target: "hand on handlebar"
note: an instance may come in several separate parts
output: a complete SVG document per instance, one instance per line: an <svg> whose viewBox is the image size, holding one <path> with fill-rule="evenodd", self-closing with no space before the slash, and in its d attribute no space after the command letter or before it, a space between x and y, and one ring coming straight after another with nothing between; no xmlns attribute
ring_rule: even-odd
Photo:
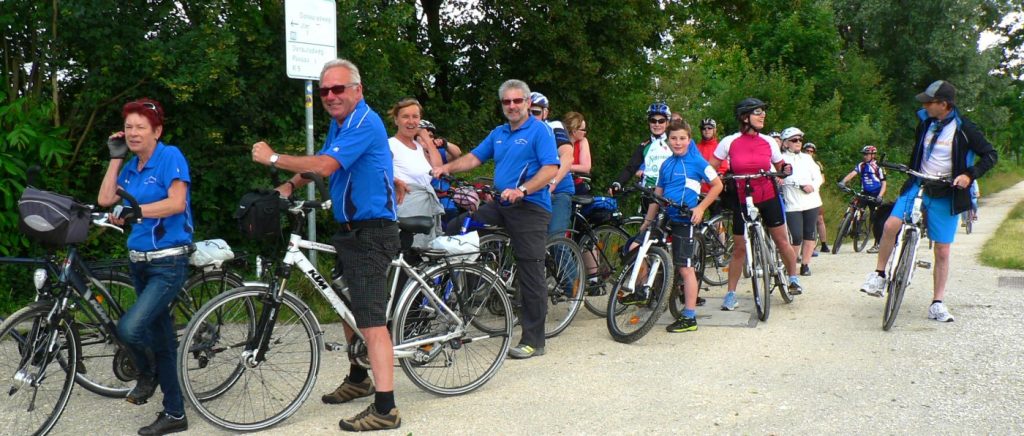
<svg viewBox="0 0 1024 436"><path fill-rule="evenodd" d="M966 189L971 185L972 181L971 177L966 174L961 174L954 179L952 183L954 187L961 189Z"/></svg>

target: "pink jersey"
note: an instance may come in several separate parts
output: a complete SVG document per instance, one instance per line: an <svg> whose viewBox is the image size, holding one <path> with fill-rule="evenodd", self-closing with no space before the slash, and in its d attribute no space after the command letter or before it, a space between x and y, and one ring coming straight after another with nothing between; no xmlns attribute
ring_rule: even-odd
<svg viewBox="0 0 1024 436"><path fill-rule="evenodd" d="M736 133L721 139L713 155L720 160L728 160L731 171L736 175L755 174L761 170L773 171L773 164L783 161L782 156L773 139L764 134L750 135ZM758 203L768 200L777 196L774 185L770 179L764 178L751 180L754 202ZM737 190L741 199L746 196L744 181L737 181Z"/></svg>

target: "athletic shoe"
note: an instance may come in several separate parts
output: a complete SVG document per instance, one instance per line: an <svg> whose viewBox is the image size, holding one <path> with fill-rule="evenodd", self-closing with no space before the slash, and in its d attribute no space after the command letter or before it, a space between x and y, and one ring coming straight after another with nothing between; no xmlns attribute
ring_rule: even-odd
<svg viewBox="0 0 1024 436"><path fill-rule="evenodd" d="M647 286L644 286L639 289L635 290L627 295L619 297L620 304L628 306L633 305L641 305L649 303L648 292Z"/></svg>
<svg viewBox="0 0 1024 436"><path fill-rule="evenodd" d="M186 431L188 428L188 422L186 416L175 418L164 412L159 412L155 421L151 425L138 429L138 434L144 436L163 435Z"/></svg>
<svg viewBox="0 0 1024 436"><path fill-rule="evenodd" d="M878 253L879 251L879 245L877 244L875 244L867 250L867 253L872 254Z"/></svg>
<svg viewBox="0 0 1024 436"><path fill-rule="evenodd" d="M800 275L803 276L808 276L812 275L808 264L802 264L800 268Z"/></svg>
<svg viewBox="0 0 1024 436"><path fill-rule="evenodd" d="M928 315L929 319L932 319L941 322L954 322L954 317L950 313L943 303L939 302L935 302L929 307L929 311Z"/></svg>
<svg viewBox="0 0 1024 436"><path fill-rule="evenodd" d="M346 431L368 431L394 429L399 428L401 423L401 419L397 408L393 408L389 413L385 414L378 413L373 403L367 409L353 417L339 421L340 429Z"/></svg>
<svg viewBox="0 0 1024 436"><path fill-rule="evenodd" d="M735 310L738 305L738 302L734 292L727 292L723 300L721 308L724 311L731 311Z"/></svg>
<svg viewBox="0 0 1024 436"><path fill-rule="evenodd" d="M875 297L881 297L883 296L886 280L874 271L868 275L866 281L861 285L860 291Z"/></svg>
<svg viewBox="0 0 1024 436"><path fill-rule="evenodd" d="M697 323L695 318L690 318L682 316L674 322L666 327L667 332L676 333L692 331L697 331Z"/></svg>
<svg viewBox="0 0 1024 436"><path fill-rule="evenodd" d="M812 256L813 257L818 257L819 255L819 249L818 251L817 249L813 251Z"/></svg>
<svg viewBox="0 0 1024 436"><path fill-rule="evenodd" d="M830 251L828 246L826 245L828 244L823 241L822 240L821 247L820 251L828 252Z"/></svg>
<svg viewBox="0 0 1024 436"><path fill-rule="evenodd" d="M544 355L545 351L544 347L534 347L529 345L521 344L514 347L510 348L508 352L508 356L515 359L524 359Z"/></svg>
<svg viewBox="0 0 1024 436"><path fill-rule="evenodd" d="M706 299L702 297L697 297L696 302L696 306L704 306L706 303Z"/></svg>
<svg viewBox="0 0 1024 436"><path fill-rule="evenodd" d="M342 384L332 392L322 396L322 402L328 404L339 404L348 402L358 398L366 397L375 393L375 389L371 378L367 377L362 383L352 383L347 375Z"/></svg>
<svg viewBox="0 0 1024 436"><path fill-rule="evenodd" d="M803 292L803 288L798 282L794 281L788 285L788 293L793 296L797 295L801 295Z"/></svg>

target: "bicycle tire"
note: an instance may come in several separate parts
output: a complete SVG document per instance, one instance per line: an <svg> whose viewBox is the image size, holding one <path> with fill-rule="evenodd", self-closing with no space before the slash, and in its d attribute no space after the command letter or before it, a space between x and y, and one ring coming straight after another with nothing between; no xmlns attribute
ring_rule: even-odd
<svg viewBox="0 0 1024 436"><path fill-rule="evenodd" d="M771 258L767 257L767 247L766 242L762 240L764 234L760 232L749 232L751 252L747 255L753 255L752 262L751 282L756 313L760 321L767 321L770 314L770 307L771 301L770 297L771 283L772 278L768 266Z"/></svg>
<svg viewBox="0 0 1024 436"><path fill-rule="evenodd" d="M593 230L593 236L586 234L581 238L581 250L585 247L594 247L592 251L588 248L587 251L596 253L597 283L587 286L587 294L584 300L584 305L588 311L599 317L606 317L607 311L608 295L612 292L619 273L623 267L622 249L629 237L625 231L616 226L602 225Z"/></svg>
<svg viewBox="0 0 1024 436"><path fill-rule="evenodd" d="M516 270L513 250L509 236L502 233L492 233L481 237L479 246L481 254L476 262L486 266L496 274L505 288L508 297L512 304L513 324L519 324L518 308L521 303L518 300L518 292L515 281Z"/></svg>
<svg viewBox="0 0 1024 436"><path fill-rule="evenodd" d="M433 394L444 396L461 395L475 390L492 379L505 360L513 335L512 307L503 285L495 274L481 265L466 263L454 263L425 272L425 282L435 285L433 291L461 320L465 329L458 338L432 343L418 347L413 357L398 359L402 370L415 385ZM442 308L433 301L418 282L412 281L401 291L403 296L397 307L392 340L397 348L405 343L426 339L436 335L445 335L458 327Z"/></svg>
<svg viewBox="0 0 1024 436"><path fill-rule="evenodd" d="M42 323L54 306L53 301L41 301L22 308L0 323L0 376L10 383L0 401L0 415L4 433L44 435L51 431L66 408L74 387L74 374L78 373L79 345L77 333L67 322L61 322L55 329ZM54 354L45 350L44 344L48 343L53 334L57 334L57 346ZM22 382L15 379L15 375L24 370L23 376L33 377L33 381ZM52 377L62 372L64 377ZM60 368L51 367L56 362ZM39 346L44 347L40 353Z"/></svg>
<svg viewBox="0 0 1024 436"><path fill-rule="evenodd" d="M721 286L728 283L728 273L726 269L731 261L734 244L734 238L732 234L732 215L730 213L713 217L708 222L702 233L704 240L704 250L705 254L704 269L701 280L709 286Z"/></svg>
<svg viewBox="0 0 1024 436"><path fill-rule="evenodd" d="M914 250L916 247L919 236L916 230L908 230L909 234L904 235L902 247L900 248L899 259L893 272L886 285L887 290L886 303L883 318L882 330L889 331L893 325L898 315L903 298L911 278L911 272L914 267Z"/></svg>
<svg viewBox="0 0 1024 436"><path fill-rule="evenodd" d="M639 234L639 230L645 218L644 216L639 215L637 216L631 216L624 219L620 225L620 228L631 237Z"/></svg>
<svg viewBox="0 0 1024 436"><path fill-rule="evenodd" d="M682 315L685 305L685 285L684 280L678 273L678 268L674 268L675 281L668 299L668 308L674 319L679 319ZM706 262L708 258L705 254L703 239L699 234L695 241L694 258L698 264L694 266L696 278L696 283L699 288L702 281L702 276L707 267Z"/></svg>
<svg viewBox="0 0 1024 436"><path fill-rule="evenodd" d="M236 432L256 431L268 428L286 419L296 412L312 391L318 375L321 351L324 347L320 326L307 304L290 292L283 290L270 345L263 363L250 363L245 356L249 342L260 334L253 329L254 319L263 309L264 299L269 291L265 286L246 286L218 295L204 305L190 321L181 339L178 354L178 377L184 397L202 417L212 424ZM285 357L301 358L308 354L308 361L292 363L279 361ZM293 366L295 370L283 370L281 374L274 372L285 366ZM223 416L238 411L239 418ZM261 405L260 410L253 410L256 404ZM293 379L295 383L282 387ZM211 382L201 381L203 376ZM294 346L295 351L285 351Z"/></svg>
<svg viewBox="0 0 1024 436"><path fill-rule="evenodd" d="M973 230L973 214L970 210L962 213L960 218L963 219L965 223L965 230L966 234L971 234Z"/></svg>
<svg viewBox="0 0 1024 436"><path fill-rule="evenodd" d="M790 305L794 300L795 296L789 293L785 267L781 259L773 240L769 236L767 239L769 249L766 258L774 265L772 278L773 285L772 289L777 289L784 302Z"/></svg>
<svg viewBox="0 0 1024 436"><path fill-rule="evenodd" d="M623 286L630 277L632 269L642 262L636 258L636 253L631 253L626 262L628 266L621 272L614 291L609 297L608 312L606 319L609 332L615 341L622 343L631 343L637 341L649 332L665 310L665 305L674 280L673 266L669 255L663 247L651 246L643 263L652 263L657 259L661 264L657 270L648 270L648 274L655 274L655 278L643 304L627 305L622 304L623 298L633 293L624 291ZM635 330L629 331L628 326L636 326ZM638 276L638 282L642 277Z"/></svg>
<svg viewBox="0 0 1024 436"><path fill-rule="evenodd" d="M550 338L562 333L571 323L581 308L586 294L584 287L586 275L583 269L583 259L578 245L570 239L563 237L554 237L548 239L546 246L545 267L545 285L548 305L545 322L545 337Z"/></svg>
<svg viewBox="0 0 1024 436"><path fill-rule="evenodd" d="M848 208L845 214L840 226L837 231L837 235L832 248L832 254L836 254L838 253L843 241L850 229L852 217L853 212L851 208Z"/></svg>
<svg viewBox="0 0 1024 436"><path fill-rule="evenodd" d="M177 316L188 316L185 320L176 320L187 324L192 314L197 312L204 304L216 296L229 290L245 286L244 278L235 273L221 269L215 269L211 270L199 269L188 278L183 286L185 292L176 304L185 304L186 306L177 310ZM182 324L178 329L185 328Z"/></svg>
<svg viewBox="0 0 1024 436"><path fill-rule="evenodd" d="M867 245L869 239L870 233L865 227L867 220L863 218L864 211L862 211L860 215L852 225L852 231L851 233L855 252L862 252Z"/></svg>
<svg viewBox="0 0 1024 436"><path fill-rule="evenodd" d="M79 336L81 347L78 370L75 375L76 382L88 391L105 397L116 398L125 398L135 384L135 368L128 356L128 350L120 348L112 338L117 332L112 332L88 309L74 311L74 326ZM107 300L98 290L90 290L111 319L116 323L127 308L134 304L136 297L133 281L128 274L110 269L100 269L93 272L93 277L105 287L111 299ZM87 286L93 287L94 283L88 281ZM79 302L84 306L85 302Z"/></svg>

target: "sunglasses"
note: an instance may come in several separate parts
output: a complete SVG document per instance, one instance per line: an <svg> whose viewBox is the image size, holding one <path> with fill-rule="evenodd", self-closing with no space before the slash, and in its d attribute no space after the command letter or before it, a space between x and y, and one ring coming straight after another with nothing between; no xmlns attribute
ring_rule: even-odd
<svg viewBox="0 0 1024 436"><path fill-rule="evenodd" d="M514 104L517 105L522 104L527 100L524 98L514 98L512 99L504 99L500 100L503 105L506 106L510 106Z"/></svg>
<svg viewBox="0 0 1024 436"><path fill-rule="evenodd" d="M668 122L668 118L649 118L648 121L652 124L664 124Z"/></svg>
<svg viewBox="0 0 1024 436"><path fill-rule="evenodd" d="M804 139L800 138L790 138L792 139L788 139L787 142L802 143Z"/></svg>
<svg viewBox="0 0 1024 436"><path fill-rule="evenodd" d="M326 98L330 94L339 95L343 94L348 87L359 85L358 83L349 83L349 84L330 86L332 87L322 87L317 89L321 98Z"/></svg>
<svg viewBox="0 0 1024 436"><path fill-rule="evenodd" d="M762 108L757 108L752 111L752 115L756 115L758 116L766 114L766 110Z"/></svg>
<svg viewBox="0 0 1024 436"><path fill-rule="evenodd" d="M530 112L533 115L541 115L543 112L543 110L541 109L531 109Z"/></svg>
<svg viewBox="0 0 1024 436"><path fill-rule="evenodd" d="M716 128L712 126L705 126L701 128L703 129L701 130L713 130Z"/></svg>

